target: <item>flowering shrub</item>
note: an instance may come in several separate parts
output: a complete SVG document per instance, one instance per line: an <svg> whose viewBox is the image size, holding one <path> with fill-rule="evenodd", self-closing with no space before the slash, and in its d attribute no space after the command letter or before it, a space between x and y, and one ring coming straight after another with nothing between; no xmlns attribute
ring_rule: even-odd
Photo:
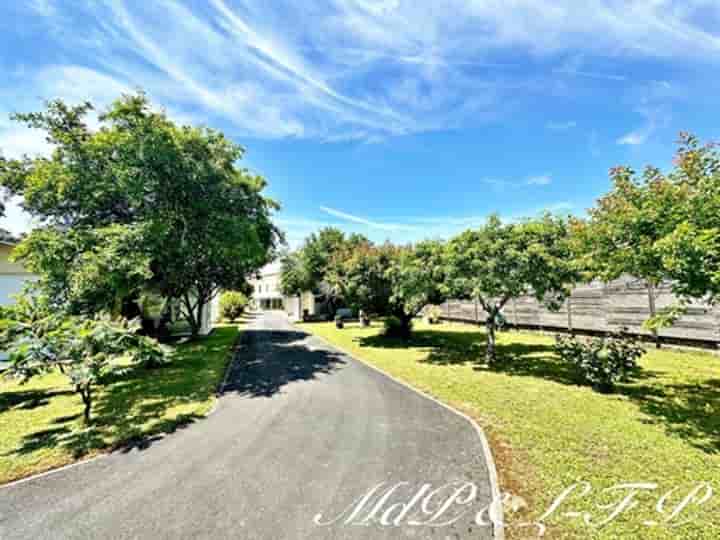
<svg viewBox="0 0 720 540"><path fill-rule="evenodd" d="M613 390L617 382L627 380L629 374L637 368L637 362L646 350L639 344L638 340L624 331L620 331L603 338L581 338L570 336L556 336L555 351L562 359L575 365L587 382L600 391L609 392Z"/></svg>

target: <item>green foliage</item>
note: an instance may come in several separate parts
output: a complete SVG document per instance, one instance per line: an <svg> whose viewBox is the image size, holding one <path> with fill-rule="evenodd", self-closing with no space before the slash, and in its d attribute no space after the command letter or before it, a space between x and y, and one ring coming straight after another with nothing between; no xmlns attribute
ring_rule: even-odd
<svg viewBox="0 0 720 540"><path fill-rule="evenodd" d="M591 209L589 222L576 222L574 228L575 247L580 264L588 276L609 280L625 273L647 280L653 286L664 280L670 281L674 293L682 298L708 298L712 303L720 299L720 152L715 144L701 145L697 137L684 133L680 135L679 147L674 160L675 168L666 174L653 167L647 167L640 177L629 167L617 167L610 172L614 188ZM658 318L648 324L657 329L659 324L671 324L673 318L658 313Z"/></svg>
<svg viewBox="0 0 720 540"><path fill-rule="evenodd" d="M309 270L305 262L302 251L296 251L298 252L288 253L283 256L281 260L280 291L287 296L294 296L313 289L315 285L312 280Z"/></svg>
<svg viewBox="0 0 720 540"><path fill-rule="evenodd" d="M676 321L686 313L687 307L684 303L680 302L661 309L653 316L644 321L642 327L655 333L657 333L660 329L672 326Z"/></svg>
<svg viewBox="0 0 720 540"><path fill-rule="evenodd" d="M587 382L600 391L609 392L613 390L618 381L627 381L629 375L637 369L639 359L646 351L633 336L622 331L603 338L581 338L570 336L556 336L554 350L562 360L573 364Z"/></svg>
<svg viewBox="0 0 720 540"><path fill-rule="evenodd" d="M169 298L180 299L193 334L199 330L201 309L222 288L240 290L249 274L270 260L279 235L270 217L277 204L263 196L266 180L236 166L245 151L215 130L174 125L162 112L155 112L143 94L120 97L100 118L100 130L90 131L85 120L91 104L71 108L61 101L49 102L45 112L16 115L17 120L45 132L54 149L50 158L12 160L0 159L0 183L10 194L22 196L24 208L41 219L46 226L31 233L18 248L17 258L40 275L39 285L57 304L65 304L73 314L90 314L103 310L116 312L134 304L142 290L152 289Z"/></svg>
<svg viewBox="0 0 720 540"><path fill-rule="evenodd" d="M361 310L366 313L383 314L388 313L391 294L391 285L387 272L399 249L388 243L377 247L369 242L364 242L354 246L349 246L334 258L328 279L341 293L344 300L348 305L357 311Z"/></svg>
<svg viewBox="0 0 720 540"><path fill-rule="evenodd" d="M93 386L101 383L106 375L117 367L118 360L122 358L147 367L158 367L168 360L168 350L153 339L139 333L141 326L139 320L115 320L106 315L91 317L66 315L51 308L44 298L22 297L16 306L5 310L4 317L0 322L0 343L7 350L10 363L8 375L26 381L33 377L58 369L67 376L75 391L80 394L85 405L85 421L90 422Z"/></svg>
<svg viewBox="0 0 720 540"><path fill-rule="evenodd" d="M220 311L223 318L232 322L238 319L242 314L248 303L248 298L242 293L238 291L224 291L220 298Z"/></svg>
<svg viewBox="0 0 720 540"><path fill-rule="evenodd" d="M389 280L391 295L389 301L390 313L399 319L401 323L400 333L405 337L409 337L413 318L417 316L427 304L435 304L443 302L445 298L442 285L445 279L444 246L440 241L425 241L412 246L398 249L386 274Z"/></svg>
<svg viewBox="0 0 720 540"><path fill-rule="evenodd" d="M531 294L550 309L559 309L569 292L570 287L579 277L571 262L571 254L566 220L548 215L540 219L516 223L503 224L498 217L492 216L482 228L467 231L450 240L446 249L444 289L449 297L465 299L477 299L487 315L486 324L488 330L487 353L488 361L495 361L495 332L499 314L509 300L527 294Z"/></svg>
<svg viewBox="0 0 720 540"><path fill-rule="evenodd" d="M412 320L406 323L401 318L391 315L384 319L384 335L388 337L406 339L412 328Z"/></svg>

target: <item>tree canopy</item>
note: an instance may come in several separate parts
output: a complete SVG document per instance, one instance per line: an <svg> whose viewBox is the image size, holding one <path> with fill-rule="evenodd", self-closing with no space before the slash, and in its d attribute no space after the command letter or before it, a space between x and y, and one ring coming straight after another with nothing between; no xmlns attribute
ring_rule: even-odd
<svg viewBox="0 0 720 540"><path fill-rule="evenodd" d="M523 295L530 294L551 309L558 309L570 291L570 285L578 278L572 264L566 220L548 215L541 219L505 224L496 216L492 216L481 228L466 231L450 240L445 251L445 275L444 288L449 297L461 299L476 299L487 314L486 325L488 333L487 352L489 361L495 361L495 331L499 314L508 301Z"/></svg>
<svg viewBox="0 0 720 540"><path fill-rule="evenodd" d="M213 129L176 125L163 112L155 111L143 93L121 97L99 116L99 129L91 131L86 118L93 108L90 103L72 107L59 100L48 103L46 111L15 115L15 119L45 132L54 149L50 157L12 159L0 159L0 183L10 194L22 196L24 209L40 220L43 225L29 234L17 249L17 257L40 277L39 284L56 303L65 305L72 313L92 313L100 310L127 311L141 290L149 287L165 296L182 301L193 334L199 330L202 307L222 288L241 289L248 275L271 259L280 234L270 219L278 204L264 196L265 179L237 166L245 150Z"/></svg>

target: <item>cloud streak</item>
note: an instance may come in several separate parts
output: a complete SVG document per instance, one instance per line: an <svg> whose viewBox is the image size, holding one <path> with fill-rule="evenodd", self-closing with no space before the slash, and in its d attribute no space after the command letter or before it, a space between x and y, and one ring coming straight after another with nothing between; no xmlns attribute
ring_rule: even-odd
<svg viewBox="0 0 720 540"><path fill-rule="evenodd" d="M127 0L85 3L61 3L50 0L34 0L26 6L27 14L45 21L59 53L53 65L40 65L40 71L54 66L55 84L45 85L61 96L64 91L75 96L69 67L86 69L128 88L142 87L180 115L199 117L236 135L270 138L300 137L331 141L361 140L380 141L389 137L483 124L517 107L519 87L551 96L559 74L567 85L616 83L619 90L633 82L613 68L621 58L710 63L719 57L720 38L710 22L720 20L720 10L702 1L590 0L582 5L569 1L466 2L459 0L440 0L431 11L425 3L402 0L321 0L262 2L258 0L212 0L208 3L183 3L160 0L140 6ZM23 85L3 89L21 103L29 85ZM83 32L68 32L58 28L58 19L83 26ZM572 121L547 126L561 131L575 126ZM628 135L624 141L640 141L643 134Z"/></svg>

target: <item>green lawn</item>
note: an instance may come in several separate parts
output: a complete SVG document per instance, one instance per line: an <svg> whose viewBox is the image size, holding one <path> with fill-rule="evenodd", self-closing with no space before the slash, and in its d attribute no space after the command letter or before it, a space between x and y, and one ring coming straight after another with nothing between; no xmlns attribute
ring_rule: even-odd
<svg viewBox="0 0 720 540"><path fill-rule="evenodd" d="M572 370L559 362L552 352L553 338L542 334L509 332L499 334L499 352L505 358L502 367L490 369L483 362L484 333L474 326L448 323L432 327L418 323L413 339L408 343L381 337L379 325L364 329L352 324L341 330L328 323L300 325L306 330L320 336L373 365L462 410L477 419L489 435L501 480L501 489L522 496L528 503L528 509L508 517L511 525L538 518L561 491L580 480L590 482L594 491L585 498L576 496L562 505L548 521L547 538L720 538L720 492L701 507L690 504L677 519L693 521L676 529L667 525L645 526L644 521L661 522L671 512L661 515L654 510L659 496L673 488L680 488L666 501L666 508L673 508L696 483L709 482L720 491L720 358L708 354L653 349L641 360L642 370L630 383L622 385L615 395L601 395L581 383ZM657 492L638 496L639 505L600 529L589 528L578 519L559 515L568 511L588 511L598 523L610 511L597 509L599 504L620 500L620 494L600 493L604 489L619 483L649 482L658 484ZM509 531L511 537L523 538L526 534L517 529Z"/></svg>
<svg viewBox="0 0 720 540"><path fill-rule="evenodd" d="M0 484L70 463L149 435L173 431L177 427L206 415L214 405L217 386L223 376L238 334L238 326L220 326L208 337L194 342L177 345L172 364L155 370L135 368L121 375L114 375L107 385L97 387L93 413L93 425L86 429L82 421L82 404L79 395L73 393L65 376L55 373L31 380L25 386L0 378Z"/></svg>

